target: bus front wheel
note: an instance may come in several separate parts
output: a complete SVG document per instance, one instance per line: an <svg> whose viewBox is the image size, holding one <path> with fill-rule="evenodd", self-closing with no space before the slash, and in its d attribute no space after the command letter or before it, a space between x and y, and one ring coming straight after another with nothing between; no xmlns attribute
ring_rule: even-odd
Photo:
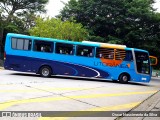
<svg viewBox="0 0 160 120"><path fill-rule="evenodd" d="M124 84L124 83L128 83L129 79L130 81L130 76L128 74L124 73L119 76L119 81Z"/></svg>
<svg viewBox="0 0 160 120"><path fill-rule="evenodd" d="M51 72L52 72L50 67L48 66L42 66L40 69L39 74L40 72L40 76L45 77L50 77L51 76Z"/></svg>

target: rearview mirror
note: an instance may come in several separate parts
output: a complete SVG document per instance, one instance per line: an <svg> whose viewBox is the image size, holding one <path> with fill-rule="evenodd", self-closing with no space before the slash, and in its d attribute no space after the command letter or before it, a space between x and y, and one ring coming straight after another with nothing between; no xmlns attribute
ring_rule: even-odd
<svg viewBox="0 0 160 120"><path fill-rule="evenodd" d="M158 62L157 57L153 56L149 56L150 60L151 66L157 65Z"/></svg>

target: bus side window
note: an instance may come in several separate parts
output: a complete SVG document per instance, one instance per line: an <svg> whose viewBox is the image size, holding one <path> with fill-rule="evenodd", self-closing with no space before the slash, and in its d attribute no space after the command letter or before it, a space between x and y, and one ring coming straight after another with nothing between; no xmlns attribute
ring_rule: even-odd
<svg viewBox="0 0 160 120"><path fill-rule="evenodd" d="M96 50L96 56L97 58L110 59L114 59L114 49L108 48L103 48L97 47Z"/></svg>
<svg viewBox="0 0 160 120"><path fill-rule="evenodd" d="M84 56L84 52L82 50L81 52L81 56Z"/></svg>
<svg viewBox="0 0 160 120"><path fill-rule="evenodd" d="M98 57L101 58L102 58L103 54L102 56L102 53L99 53Z"/></svg>
<svg viewBox="0 0 160 120"><path fill-rule="evenodd" d="M73 49L73 45L71 44L60 43L56 43L56 53L61 54L73 55L74 54L73 50L74 51Z"/></svg>
<svg viewBox="0 0 160 120"><path fill-rule="evenodd" d="M59 50L60 55L61 54L63 53L63 52L61 47Z"/></svg>
<svg viewBox="0 0 160 120"><path fill-rule="evenodd" d="M42 52L46 52L51 53L53 52L53 42L45 41L35 40L34 43L34 51Z"/></svg>
<svg viewBox="0 0 160 120"><path fill-rule="evenodd" d="M89 52L89 57L92 57L93 55L92 51L90 54Z"/></svg>
<svg viewBox="0 0 160 120"><path fill-rule="evenodd" d="M126 53L126 55L124 59L126 61L132 61L133 59L132 51L127 50Z"/></svg>
<svg viewBox="0 0 160 120"><path fill-rule="evenodd" d="M115 49L115 59L118 60L124 60L126 56L126 50L120 49Z"/></svg>
<svg viewBox="0 0 160 120"><path fill-rule="evenodd" d="M101 52L99 47L97 47L96 50L96 57L98 58L102 58L103 56L102 52Z"/></svg>
<svg viewBox="0 0 160 120"><path fill-rule="evenodd" d="M27 39L19 38L11 38L11 45L12 49L23 50L31 50L31 44L32 44L31 40Z"/></svg>
<svg viewBox="0 0 160 120"><path fill-rule="evenodd" d="M71 55L73 55L73 51L71 49L70 54Z"/></svg>
<svg viewBox="0 0 160 120"><path fill-rule="evenodd" d="M76 55L79 56L92 57L93 57L93 47L85 46L81 45L77 45L77 51Z"/></svg>

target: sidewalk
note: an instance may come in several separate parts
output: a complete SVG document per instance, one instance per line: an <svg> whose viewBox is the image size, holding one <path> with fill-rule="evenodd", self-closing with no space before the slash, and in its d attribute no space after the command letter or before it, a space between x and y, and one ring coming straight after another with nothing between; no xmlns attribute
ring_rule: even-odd
<svg viewBox="0 0 160 120"><path fill-rule="evenodd" d="M2 69L3 70L5 68L0 66L0 71Z"/></svg>
<svg viewBox="0 0 160 120"><path fill-rule="evenodd" d="M160 120L160 117L156 117L155 116L154 112L155 113L159 115L157 116L160 116L160 90L154 94L144 101L139 105L137 106L127 113L127 114L131 114L135 112L139 113L141 112L148 113L149 116L147 117L120 117L116 119L119 120Z"/></svg>

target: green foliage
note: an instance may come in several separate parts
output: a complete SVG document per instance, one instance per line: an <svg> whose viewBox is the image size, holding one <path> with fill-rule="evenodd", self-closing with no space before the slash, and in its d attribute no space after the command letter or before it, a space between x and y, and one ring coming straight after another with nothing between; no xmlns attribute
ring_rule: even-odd
<svg viewBox="0 0 160 120"><path fill-rule="evenodd" d="M21 13L30 11L35 12L45 12L44 5L49 1L47 0L0 0L0 6L3 11L8 14L11 14L16 13L14 14ZM20 10L22 11L17 11Z"/></svg>
<svg viewBox="0 0 160 120"><path fill-rule="evenodd" d="M83 25L88 29L90 30L90 35L92 35L91 40L96 41L100 41L113 43L124 44L128 46L129 47L140 48L145 49L149 51L151 55L160 56L160 13L155 12L153 8L152 8L154 1L155 0L70 0L61 11L60 15L56 16L62 18L62 20L70 20L71 17L75 20Z"/></svg>
<svg viewBox="0 0 160 120"><path fill-rule="evenodd" d="M45 4L49 1L47 0L0 0L0 23L1 21L0 28L0 36L3 37L5 31L6 34L6 30L8 32L12 32L14 31L18 33L27 33L28 28L29 28L33 25L34 21L36 15L34 14L38 13L45 12L45 8L44 10ZM2 38L0 38L0 45L2 41Z"/></svg>
<svg viewBox="0 0 160 120"><path fill-rule="evenodd" d="M105 39L99 36L89 36L88 39L89 41L98 42L105 42Z"/></svg>
<svg viewBox="0 0 160 120"><path fill-rule="evenodd" d="M150 39L155 39L157 35L160 31L158 28L159 26L159 21L160 21L158 13L155 13L153 8L152 7L153 0L86 0L70 0L65 6L58 17L61 17L63 21L68 20L70 20L71 17L75 19L77 22L81 23L87 28L91 30L93 36L99 36L103 38L108 42L110 38L108 36L112 36L119 39L121 43L126 44L130 47L134 47L143 48L142 44Z"/></svg>
<svg viewBox="0 0 160 120"><path fill-rule="evenodd" d="M64 22L59 19L52 18L50 19L51 18L44 19L39 17L36 21L36 25L32 28L31 28L29 32L30 32L30 36L31 35L42 37L45 37L61 39L76 41L81 41L86 39L88 35L88 33L86 29L81 25L83 24L77 23L66 21Z"/></svg>
<svg viewBox="0 0 160 120"><path fill-rule="evenodd" d="M109 34L108 39L108 43L115 44L123 44L123 40L113 36L110 36Z"/></svg>
<svg viewBox="0 0 160 120"><path fill-rule="evenodd" d="M13 32L26 34L28 33L28 29L34 25L34 17L35 17L37 13L41 13L47 11L44 9L46 2L47 4L48 0L0 0L0 60L2 57L1 53L2 55L3 53L1 52L3 52L6 34L9 32Z"/></svg>

